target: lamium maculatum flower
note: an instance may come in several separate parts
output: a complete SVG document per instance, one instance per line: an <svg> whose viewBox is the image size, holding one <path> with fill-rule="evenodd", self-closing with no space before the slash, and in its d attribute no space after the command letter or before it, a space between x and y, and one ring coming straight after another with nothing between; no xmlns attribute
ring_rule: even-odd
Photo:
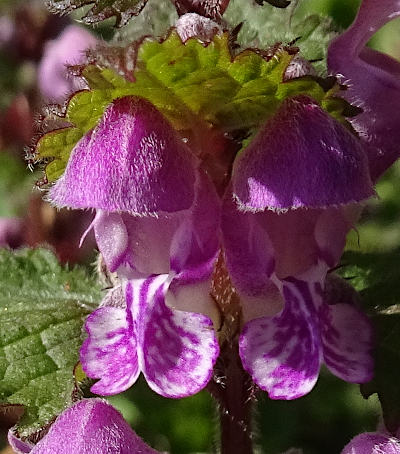
<svg viewBox="0 0 400 454"><path fill-rule="evenodd" d="M368 322L348 305L340 312L322 305L321 298L324 278L329 267L335 264L343 248L345 234L352 225L352 211L334 207L361 201L373 193L365 154L354 136L334 120L308 97L291 98L285 102L275 116L235 161L231 186L227 188L223 203L223 220L220 231L220 202L210 179L199 167L199 161L155 108L140 98L128 97L115 100L107 109L99 125L79 142L72 153L65 173L50 191L50 199L59 206L97 209L93 225L99 248L110 270L120 277L124 299L109 298L87 319L86 328L89 335L81 350L81 360L87 375L101 379L91 389L100 394L118 393L132 385L142 371L152 389L165 396L178 397L194 393L207 384L218 352L218 343L208 315L216 321L210 296L211 280L222 237L227 263L242 303L246 324L239 343L243 363L258 385L276 398L295 398L309 391L317 379L324 344L331 343L325 349L326 361L336 373L344 378L362 382L370 378L370 334ZM359 348L346 354L350 340L349 329L365 328L366 334ZM287 377L284 384L271 378L276 375ZM345 315L349 315L354 324L342 324ZM285 214L272 213L291 208L299 208ZM281 310L285 301L285 307L277 318L267 318ZM280 343L276 344L276 331L280 331ZM310 176L309 167L314 167L315 173ZM350 365L349 373L342 372Z"/></svg>
<svg viewBox="0 0 400 454"><path fill-rule="evenodd" d="M98 126L81 140L73 151L65 173L50 192L50 199L58 205L76 208L94 208L97 212L93 225L98 246L110 271L118 273L125 296L125 307L102 306L87 319L86 328L89 335L81 350L81 358L84 369L88 376L102 379L92 387L92 391L104 395L118 393L130 387L142 371L152 389L167 397L180 397L199 392L209 381L219 349L212 322L207 315L215 318L217 313L208 291L214 262L218 253L218 239L215 233L219 225L220 204L214 189L206 177L197 168L196 159L169 124L151 104L140 98L126 97L114 101L108 108Z"/></svg>
<svg viewBox="0 0 400 454"><path fill-rule="evenodd" d="M373 193L366 157L362 146L354 136L331 118L311 98L295 97L285 101L280 109L236 159L233 170L232 185L236 206L228 199L229 207L223 211L223 228L228 269L241 298L246 323L239 341L240 354L244 366L261 389L267 390L271 399L294 399L309 392L317 380L322 360L333 373L348 381L365 382L372 378L372 361L371 357L372 337L369 322L360 311L348 304L329 305L324 303L323 291L326 274L331 267L335 266L343 250L346 234L356 221L359 210L355 203L366 198ZM353 334L357 332L363 333L355 343ZM246 234L249 239L243 243Z"/></svg>
<svg viewBox="0 0 400 454"><path fill-rule="evenodd" d="M22 441L15 436L11 429L8 438L15 452L19 454L106 454L157 454L158 452L146 444L131 428L118 411L105 401L101 399L83 399L64 411L52 425L48 433L35 445Z"/></svg>
<svg viewBox="0 0 400 454"><path fill-rule="evenodd" d="M72 92L86 87L85 83L80 79L68 74L67 65L76 65L82 63L85 57L84 53L86 49L95 47L98 42L95 36L81 26L71 25L66 27L58 37L46 44L43 55L38 68L38 82L39 88L42 94L48 101L57 102L61 102Z"/></svg>
<svg viewBox="0 0 400 454"><path fill-rule="evenodd" d="M381 433L363 433L352 439L342 452L342 454L400 454L400 439Z"/></svg>
<svg viewBox="0 0 400 454"><path fill-rule="evenodd" d="M346 121L339 121L322 108L312 97L303 94L288 96L237 154L213 164L212 137L201 137L211 145L206 154L194 141L184 139L150 102L132 95L113 100L97 125L74 147L64 174L49 191L49 199L58 206L97 210L92 225L98 246L110 271L117 273L121 284L107 294L101 306L86 320L87 337L81 350L81 360L88 377L101 379L91 388L103 395L121 392L133 384L141 371L152 389L167 397L187 396L206 386L219 352L216 331L219 328L218 312L209 291L222 255L242 308L242 329L238 348L243 365L258 386L275 399L294 399L311 391L323 361L334 374L353 383L370 381L373 372L371 328L367 318L348 301L327 302L323 292L328 271L337 265L345 245L346 234L356 223L362 207L360 203L374 194L373 182L399 155L387 138L385 123L400 128L389 109L384 109L379 97L385 100L395 85L388 82L392 74L385 65L370 79L372 93L355 77L348 93L355 93L376 118L370 123L364 113L352 120L353 130ZM363 19L330 46L330 69L351 78L351 72L359 64L353 57L359 54L346 41L352 32L362 44L369 33ZM210 36L201 36L202 20L187 24L182 16L180 33L184 42L193 32L206 43ZM365 16L375 27L384 22L371 15L370 0L363 2L358 18ZM395 3L384 0L385 18L396 12ZM375 68L382 60L374 54ZM340 66L345 60L355 65Z"/></svg>
<svg viewBox="0 0 400 454"><path fill-rule="evenodd" d="M400 2L396 0L363 0L354 23L341 35L331 43L328 52L328 68L333 74L338 75L347 87L345 96L351 103L361 107L363 112L352 119L352 123L364 144L370 161L371 175L374 181L399 157L400 130L396 107L400 102L400 63L396 60L387 55L366 47L367 41L386 23L400 15Z"/></svg>

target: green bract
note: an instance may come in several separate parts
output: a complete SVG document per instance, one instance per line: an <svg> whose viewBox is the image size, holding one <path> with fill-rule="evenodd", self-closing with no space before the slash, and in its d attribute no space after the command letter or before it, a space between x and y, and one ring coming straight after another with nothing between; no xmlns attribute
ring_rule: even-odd
<svg viewBox="0 0 400 454"><path fill-rule="evenodd" d="M60 267L55 256L47 250L21 250L16 253L2 249L0 255L0 404L20 404L25 406L25 412L18 426L18 432L20 436L26 437L38 431L71 404L75 387L73 369L79 358L79 351L82 341L82 327L85 317L97 307L101 297L101 292L95 280L87 275L82 269L75 268L71 270Z"/></svg>
<svg viewBox="0 0 400 454"><path fill-rule="evenodd" d="M183 44L176 32L172 31L167 39L161 43L153 39L145 39L139 47L132 82L127 80L109 68L90 65L83 70L83 75L89 84L90 90L78 92L70 99L65 117L73 126L48 133L39 140L36 151L38 159L52 158L46 169L48 182L54 181L63 173L72 148L82 136L97 124L107 106L115 99L129 95L141 96L156 106L169 120L178 131L192 130L201 122L210 127L214 126L225 132L245 129L252 132L273 115L283 100L291 95L304 94L311 96L335 117L341 118L344 102L334 97L338 87L326 91L315 79L308 77L284 81L284 74L293 56L281 49L268 62L256 50L245 50L233 58L230 48L229 34L216 35L210 44L205 45L196 39L191 39Z"/></svg>

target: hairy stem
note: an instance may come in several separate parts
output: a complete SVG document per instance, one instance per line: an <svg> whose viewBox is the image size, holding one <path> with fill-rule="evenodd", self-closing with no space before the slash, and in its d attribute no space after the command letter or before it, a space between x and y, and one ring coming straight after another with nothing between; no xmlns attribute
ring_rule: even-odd
<svg viewBox="0 0 400 454"><path fill-rule="evenodd" d="M252 428L251 419L252 413L253 389L250 377L243 369L241 363L238 353L238 347L237 342L233 343L226 343L222 348L220 360L217 366L215 379L209 386L209 390L219 404L220 427L220 454L253 454Z"/></svg>

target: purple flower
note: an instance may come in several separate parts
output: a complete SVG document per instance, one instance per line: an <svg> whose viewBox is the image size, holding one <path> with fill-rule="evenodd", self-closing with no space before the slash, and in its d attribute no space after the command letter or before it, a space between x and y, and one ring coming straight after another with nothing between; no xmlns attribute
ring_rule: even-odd
<svg viewBox="0 0 400 454"><path fill-rule="evenodd" d="M342 454L400 454L400 439L381 433L363 433L352 439L342 452Z"/></svg>
<svg viewBox="0 0 400 454"><path fill-rule="evenodd" d="M81 454L157 454L158 452L150 447L141 440L125 421L119 412L103 399L85 399L76 403L61 414L52 425L47 435L34 446L19 439L15 436L11 429L8 436L9 441L15 452L22 454L68 454L72 453Z"/></svg>
<svg viewBox="0 0 400 454"><path fill-rule="evenodd" d="M86 373L92 378L102 378L92 387L92 391L103 395L118 393L130 387L142 371L152 390L169 397L181 397L198 392L209 382L219 349L211 318L217 318L217 312L209 292L214 263L219 250L218 238L215 234L219 226L220 202L210 181L198 168L198 162L170 125L151 104L141 98L128 97L115 100L108 108L98 126L84 137L74 149L64 175L50 191L50 197L54 203L75 208L95 208L97 212L93 225L98 246L110 271L119 273L124 297L122 303L110 305L106 302L87 319L86 328L89 335L81 350L81 360Z"/></svg>
<svg viewBox="0 0 400 454"><path fill-rule="evenodd" d="M83 28L75 25L71 25L66 27L57 39L50 41L46 44L42 58L38 68L38 82L39 88L42 94L48 101L59 102L64 100L68 94L86 87L82 80L68 74L67 65L79 64L83 62L85 55L85 50L91 47L95 47L98 41L90 32Z"/></svg>
<svg viewBox="0 0 400 454"><path fill-rule="evenodd" d="M326 275L339 261L348 231L353 227L361 211L361 202L374 194L373 181L399 155L392 145L385 124L400 131L396 118L387 107L387 96L397 97L397 85L385 82L394 75L386 65L376 67L386 59L368 60L370 92L358 69L364 53L345 40L351 39L363 46L369 35L367 20L378 26L395 12L394 2L383 1L381 10L373 14L372 2L363 1L356 23L331 45L329 59L332 71L339 71L353 81L346 96L357 96L368 111L352 121L361 138L322 109L312 98L302 95L288 98L233 160L226 159L210 165L211 150L199 150L191 142L187 144L154 106L141 98L127 97L115 100L108 108L97 126L83 137L73 150L64 175L50 190L50 199L58 206L96 210L93 226L98 246L110 271L117 273L122 284L106 296L100 308L89 317L86 324L88 336L81 350L82 364L88 376L100 379L91 390L103 395L121 392L131 386L142 371L151 388L164 396L180 397L197 392L208 383L219 351L215 330L219 327L217 311L210 296L214 271L221 251L242 308L243 326L239 341L239 351L243 365L258 386L275 399L293 399L309 392L314 387L322 362L336 375L350 382L367 382L373 377L372 332L368 319L348 301L326 302L324 292Z"/></svg>
<svg viewBox="0 0 400 454"><path fill-rule="evenodd" d="M357 16L353 24L344 33L331 43L328 54L328 65L331 72L340 75L343 81L348 87L345 97L351 102L364 110L351 121L364 144L370 161L371 175L374 181L399 157L399 151L400 131L398 117L394 109L400 102L400 63L392 58L365 46L367 42L377 30L387 22L400 15L400 2L396 0L363 0Z"/></svg>
<svg viewBox="0 0 400 454"><path fill-rule="evenodd" d="M275 116L236 159L233 170L232 185L236 204L228 197L224 205L222 225L227 263L231 277L241 299L245 324L239 342L239 351L244 366L258 386L269 393L269 397L275 399L293 399L308 393L316 382L322 360L335 375L352 382L366 382L372 378L372 336L370 324L363 314L344 300L333 306L324 303L323 292L326 274L338 261L344 247L346 234L357 219L360 209L354 202L362 200L373 193L365 154L361 145L353 135L329 117L309 98L299 97L286 100ZM356 340L355 333L361 333Z"/></svg>
<svg viewBox="0 0 400 454"><path fill-rule="evenodd" d="M121 392L133 384L142 371L152 389L165 396L178 397L195 393L207 384L219 351L211 319L218 320L210 295L212 274L222 241L228 267L242 304L246 324L240 338L240 353L244 365L258 385L269 392L271 397L290 399L307 393L316 381L322 358L336 374L350 381L368 381L371 377L371 332L365 317L349 305L328 306L321 301L326 271L336 263L342 251L346 234L359 210L350 205L373 194L366 157L359 141L308 97L290 98L235 160L232 179L224 197L222 223L220 219L220 202L210 178L198 167L200 162L163 117L151 104L139 98L127 97L114 101L107 109L98 126L81 140L74 149L64 174L50 191L50 199L59 206L97 209L93 225L97 243L110 270L118 273L122 283L87 320L86 327L89 336L81 350L81 360L87 375L101 380L92 387L93 392L105 395ZM365 333L353 347L351 334L360 329Z"/></svg>

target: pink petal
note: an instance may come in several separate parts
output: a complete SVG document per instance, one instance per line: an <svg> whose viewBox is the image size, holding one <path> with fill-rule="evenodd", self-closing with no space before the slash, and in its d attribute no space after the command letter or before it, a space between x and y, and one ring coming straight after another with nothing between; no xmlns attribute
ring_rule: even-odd
<svg viewBox="0 0 400 454"><path fill-rule="evenodd" d="M91 314L86 321L85 327L88 335L81 348L80 355L83 369L90 378L101 378L98 382L91 387L92 392L101 395L111 395L120 393L129 388L137 379L140 372L137 351L137 340L133 322L131 308L101 307Z"/></svg>
<svg viewBox="0 0 400 454"><path fill-rule="evenodd" d="M76 65L82 63L85 59L85 50L89 48L94 48L98 43L97 38L84 28L75 25L71 25L66 27L60 35L54 40L47 42L43 55L38 68L38 82L40 90L45 98L54 102L59 102L66 98L68 94L86 87L84 81L68 74L67 69L67 65Z"/></svg>
<svg viewBox="0 0 400 454"><path fill-rule="evenodd" d="M31 454L132 454L155 454L158 453L142 441L124 420L119 412L106 402L100 399L85 399L76 403L61 414L51 427L49 433L32 449Z"/></svg>
<svg viewBox="0 0 400 454"><path fill-rule="evenodd" d="M280 298L275 296L280 292L274 292L274 285L270 279L275 266L274 253L268 234L259 222L259 218L253 214L240 212L232 199L231 193L229 191L224 201L222 221L223 245L225 256L225 260L230 276L235 287L240 296L244 319L248 320L257 316L274 315L282 309Z"/></svg>
<svg viewBox="0 0 400 454"><path fill-rule="evenodd" d="M369 175L367 158L360 142L345 128L320 108L316 102L305 96L297 96L285 100L275 116L269 120L247 147L236 158L233 171L233 191L241 210L256 212L268 209L277 211L291 208L308 207L320 208L363 200L374 193Z"/></svg>
<svg viewBox="0 0 400 454"><path fill-rule="evenodd" d="M246 324L241 334L239 344L239 352L244 367L259 387L268 392L270 398L289 400L303 396L311 390L317 381L322 357L322 352L317 315L314 300L320 297L319 285L292 278L283 282L282 293L285 299L285 306L281 313L274 317L264 317L252 320Z"/></svg>
<svg viewBox="0 0 400 454"><path fill-rule="evenodd" d="M115 272L121 265L128 264L133 266L131 253L129 247L129 238L126 226L123 219L122 215L115 213L109 213L102 210L98 210L92 224L95 234L97 245L101 253L108 268L111 272Z"/></svg>
<svg viewBox="0 0 400 454"><path fill-rule="evenodd" d="M85 135L72 151L65 173L50 190L49 197L58 207L67 206L73 208L94 208L112 212L125 212L138 215L153 215L162 211L170 213L189 208L193 204L195 176L194 159L190 152L172 127L157 109L144 99L128 96L114 101L106 110L97 127Z"/></svg>
<svg viewBox="0 0 400 454"><path fill-rule="evenodd" d="M349 88L344 95L348 101L362 108L363 112L352 120L353 125L365 143L369 156L371 175L374 181L399 157L400 123L395 107L400 103L400 63L388 56L365 47L367 42L378 29L391 20L400 15L400 2L396 0L363 0L356 19L349 29L331 43L328 53L328 65L331 72L340 75L342 80Z"/></svg>
<svg viewBox="0 0 400 454"><path fill-rule="evenodd" d="M14 428L10 428L8 432L8 441L14 452L18 454L26 454L30 453L34 445L28 442L24 441L17 437Z"/></svg>
<svg viewBox="0 0 400 454"><path fill-rule="evenodd" d="M162 214L158 217L135 217L128 214L107 213L99 210L93 223L98 246L112 272L117 271L125 289L126 309L119 303L99 309L89 317L86 326L89 336L81 350L81 358L84 369L89 376L102 379L92 387L93 391L105 395L119 392L132 384L141 370L152 389L167 397L181 397L196 393L208 383L219 351L212 320L217 320L215 304L210 295L211 277L219 250L218 231L220 215L220 202L211 182L205 175L198 175L195 199L191 209L169 215ZM106 301L114 302L112 296Z"/></svg>
<svg viewBox="0 0 400 454"><path fill-rule="evenodd" d="M141 329L140 344L143 366L143 372L150 387L158 393L166 397L180 398L197 393L206 386L212 375L213 367L219 353L219 348L212 321L206 316L201 314L170 309L165 303L165 297L167 290L167 285L160 285L161 276L148 280L140 292L141 306L146 308L141 315L140 325ZM196 300L195 288L193 288L192 297Z"/></svg>
<svg viewBox="0 0 400 454"><path fill-rule="evenodd" d="M331 268L337 265L344 250L346 242L346 237L348 233L356 224L363 209L363 206L359 204L349 204L349 205L338 207L332 207L326 210L322 210L316 221L314 234L315 240L318 250L318 258L323 261Z"/></svg>
<svg viewBox="0 0 400 454"><path fill-rule="evenodd" d="M347 382L364 383L370 381L373 377L373 367L374 365L372 356L373 342L373 336L371 323L363 313L353 306L349 304L340 303L333 305L323 304L320 308L321 332L323 345L324 361L331 372Z"/></svg>
<svg viewBox="0 0 400 454"><path fill-rule="evenodd" d="M171 269L178 273L185 273L188 278L198 280L199 276L189 276L203 269L202 273L211 274L214 261L219 249L219 239L217 233L220 221L220 201L210 180L204 175L198 175L195 198L191 209L180 213L174 213L167 215L161 214L157 217L136 217L125 214L109 213L99 210L93 222L93 226L98 246L110 271L118 270L121 278L123 272L120 266L125 266L143 275L162 274L168 273ZM180 282L184 282L182 274Z"/></svg>
<svg viewBox="0 0 400 454"><path fill-rule="evenodd" d="M348 445L344 449L341 454L400 454L400 441L396 438L390 437L386 435L378 433L365 433L359 435L352 439Z"/></svg>

